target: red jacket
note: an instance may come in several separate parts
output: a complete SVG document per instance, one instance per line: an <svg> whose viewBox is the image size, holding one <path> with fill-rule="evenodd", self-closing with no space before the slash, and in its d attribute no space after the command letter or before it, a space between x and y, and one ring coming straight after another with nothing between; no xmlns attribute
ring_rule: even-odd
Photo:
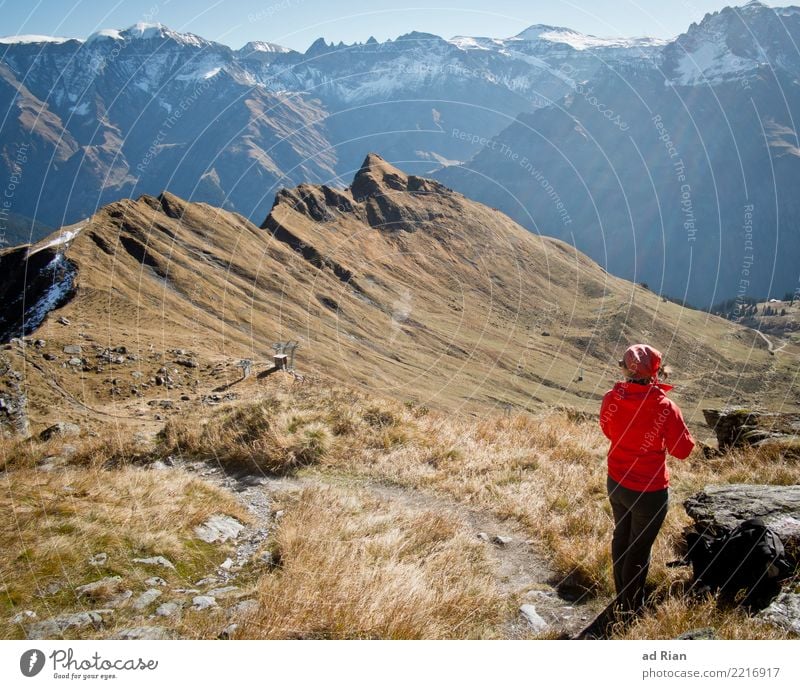
<svg viewBox="0 0 800 689"><path fill-rule="evenodd" d="M629 382L618 382L603 398L600 411L600 425L603 432L611 441L608 457L608 475L616 482L627 488L642 492L649 492L666 488L670 482L666 463L666 453L683 460L691 453L695 443L677 406L664 393L673 387L663 384L645 385Z"/></svg>

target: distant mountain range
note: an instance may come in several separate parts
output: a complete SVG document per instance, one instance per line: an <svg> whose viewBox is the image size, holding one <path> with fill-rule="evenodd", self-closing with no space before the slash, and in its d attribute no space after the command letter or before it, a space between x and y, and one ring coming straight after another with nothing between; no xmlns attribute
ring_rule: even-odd
<svg viewBox="0 0 800 689"><path fill-rule="evenodd" d="M432 174L453 188L506 211L529 229L571 242L613 272L699 305L735 296L742 289L753 295L795 290L798 204L791 192L799 149L795 127L800 56L797 8L772 9L753 1L746 6L709 15L675 40L596 38L564 28L536 25L508 39L437 36L415 32L391 41L332 45L319 38L304 54L259 41L238 50L156 24L96 32L83 41L32 36L0 39L0 95L9 105L0 121L0 165L15 180L9 211L48 226L66 225L92 215L98 207L121 198L169 191L190 200L208 202L261 222L279 189L307 181L344 187L370 149L414 174ZM746 221L758 237L751 260L746 258ZM685 169L683 182L674 169L678 158Z"/></svg>
<svg viewBox="0 0 800 689"><path fill-rule="evenodd" d="M725 299L782 295L800 289L798 262L800 258L800 146L796 124L800 119L800 8L772 9L753 1L744 7L713 13L663 48L657 60L624 67L605 65L588 83L576 78L570 93L555 106L522 114L466 164L441 170L435 177L466 194L500 208L530 229L569 241L617 275L648 284L650 288L705 308Z"/></svg>

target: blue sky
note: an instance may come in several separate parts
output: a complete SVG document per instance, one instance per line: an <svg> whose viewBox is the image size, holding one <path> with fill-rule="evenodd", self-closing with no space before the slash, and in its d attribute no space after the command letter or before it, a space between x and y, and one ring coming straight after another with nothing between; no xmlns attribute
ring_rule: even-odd
<svg viewBox="0 0 800 689"><path fill-rule="evenodd" d="M365 40L371 35L381 41L413 30L425 31L449 38L454 35L512 36L533 23L560 25L600 36L642 36L672 37L685 30L690 23L729 4L745 4L721 0L422 0L406 2L382 0L185 0L0 0L0 35L43 34L82 38L100 28L124 28L138 22L160 22L180 31L189 31L236 48L251 40L265 40L303 51L319 36L329 41L350 43Z"/></svg>

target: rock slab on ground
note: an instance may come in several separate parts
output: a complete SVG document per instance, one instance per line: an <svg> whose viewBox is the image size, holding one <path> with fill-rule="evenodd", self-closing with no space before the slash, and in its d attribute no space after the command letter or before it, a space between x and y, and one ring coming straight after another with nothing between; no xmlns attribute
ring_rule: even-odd
<svg viewBox="0 0 800 689"><path fill-rule="evenodd" d="M169 634L165 628L157 626L141 626L139 627L132 627L121 630L116 634L116 638L127 640L161 640L169 638Z"/></svg>
<svg viewBox="0 0 800 689"><path fill-rule="evenodd" d="M777 444L790 454L800 455L800 442L797 437L800 432L800 414L758 411L746 409L702 409L706 424L716 433L719 449L723 451L734 447L761 446L773 443Z"/></svg>
<svg viewBox="0 0 800 689"><path fill-rule="evenodd" d="M757 517L763 519L766 525L776 533L783 543L786 550L787 558L793 566L797 567L800 550L800 485L790 485L786 486L770 485L730 484L705 486L704 490L688 498L684 503L687 514L695 521L695 529L720 536L732 530L744 520Z"/></svg>
<svg viewBox="0 0 800 689"><path fill-rule="evenodd" d="M78 425L66 422L57 422L42 431L39 436L41 440L46 441L56 437L72 437L80 435L80 428Z"/></svg>
<svg viewBox="0 0 800 689"><path fill-rule="evenodd" d="M217 514L209 518L206 522L199 526L195 527L195 533L197 537L207 543L224 542L230 539L236 539L241 531L244 529L244 525L235 519L227 515L221 514Z"/></svg>
<svg viewBox="0 0 800 689"><path fill-rule="evenodd" d="M75 588L75 592L78 597L86 597L98 599L102 597L106 599L112 597L118 593L122 580L120 576L113 576L100 579Z"/></svg>
<svg viewBox="0 0 800 689"><path fill-rule="evenodd" d="M521 613L531 630L537 633L545 631L548 626L547 622L539 615L534 605L530 604L525 604L520 607Z"/></svg>
<svg viewBox="0 0 800 689"><path fill-rule="evenodd" d="M796 593L792 593L784 591L775 598L768 607L758 613L758 617L785 631L800 634L800 594Z"/></svg>
<svg viewBox="0 0 800 689"><path fill-rule="evenodd" d="M28 639L47 639L60 637L66 631L72 629L78 629L91 626L98 630L104 623L104 618L113 612L110 610L94 610L60 615L33 624L28 627L26 631Z"/></svg>
<svg viewBox="0 0 800 689"><path fill-rule="evenodd" d="M133 603L133 608L137 610L143 610L151 604L163 594L159 589L152 588L139 595Z"/></svg>
<svg viewBox="0 0 800 689"><path fill-rule="evenodd" d="M148 565L164 567L170 569L175 569L174 564L166 558L162 556L153 556L155 557L143 558L134 558L132 561L136 563Z"/></svg>

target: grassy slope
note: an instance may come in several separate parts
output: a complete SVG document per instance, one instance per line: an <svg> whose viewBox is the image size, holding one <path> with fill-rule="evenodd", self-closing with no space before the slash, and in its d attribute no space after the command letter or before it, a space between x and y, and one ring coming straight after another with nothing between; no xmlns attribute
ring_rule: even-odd
<svg viewBox="0 0 800 689"><path fill-rule="evenodd" d="M255 569L246 576L245 593L261 602L258 611L244 621L236 635L262 638L357 637L430 638L503 637L505 620L525 591L503 591L474 533L460 520L436 509L412 510L400 502L378 498L364 487L375 481L408 493L425 493L480 510L517 526L553 562L555 587L564 582L602 600L613 592L608 549L612 522L604 490L605 441L594 424L563 413L488 415L476 421L459 419L422 407L374 397L340 386L284 386L273 378L268 384L253 382L249 403L170 421L158 445L142 458L131 446L103 439L82 440L68 470L45 474L31 468L37 460L58 450L43 444L3 444L5 492L2 497L2 561L5 616L18 609L36 609L41 615L74 602L66 591L39 599L34 592L55 577L74 587L98 577L85 560L98 549L110 552L115 571L134 581L146 575L129 560L136 553L165 554L183 564L170 583L188 582L201 572L192 553L191 527L214 509L237 515L236 506L215 488L176 469L158 473L135 468L149 458L167 455L205 459L228 470L301 477L276 480L275 506L285 510L266 545L279 567ZM672 510L655 547L651 578L656 609L626 633L626 637L669 638L691 627L714 626L722 638L783 638L785 634L734 611L720 612L710 602L689 605L680 594L687 571L667 569L688 520L679 504L687 496L711 482L799 483L800 467L773 455L737 453L709 461L697 453L684 462L673 462ZM220 631L221 617L190 616L171 624L176 634L214 638ZM133 610L121 609L118 624L144 623ZM202 553L210 561L222 560L224 552ZM5 635L19 634L7 623Z"/></svg>
<svg viewBox="0 0 800 689"><path fill-rule="evenodd" d="M203 204L188 204L168 194L112 204L93 217L65 253L80 268L76 298L49 318L35 334L49 343L43 351L11 352L29 387L34 429L66 414L90 424L104 412L136 423L154 418L145 401L166 396L163 389L131 391L133 370L141 370L146 382L172 360L169 349L192 350L201 366L194 370L175 369L181 392L203 390L233 380L235 361L246 356L265 366L275 340L299 339L298 366L305 373L324 374L374 392L438 408L481 415L489 409L535 410L564 404L593 411L616 374L615 360L630 341L650 341L665 351L677 374L675 396L691 421L701 422L700 408L731 403L796 409L798 402L793 369L799 349L793 343L773 357L760 337L741 326L669 303L645 289L613 277L564 243L530 234L502 214L424 180L409 178L372 156L356 179L371 183L373 191L366 196L305 185L279 195L267 226L282 228L316 256L309 258L238 216ZM91 348L124 345L138 360L100 366ZM63 365L62 345L80 343L88 350L86 371ZM72 321L68 327L56 322L62 314ZM48 351L60 357L54 362L42 358Z"/></svg>

